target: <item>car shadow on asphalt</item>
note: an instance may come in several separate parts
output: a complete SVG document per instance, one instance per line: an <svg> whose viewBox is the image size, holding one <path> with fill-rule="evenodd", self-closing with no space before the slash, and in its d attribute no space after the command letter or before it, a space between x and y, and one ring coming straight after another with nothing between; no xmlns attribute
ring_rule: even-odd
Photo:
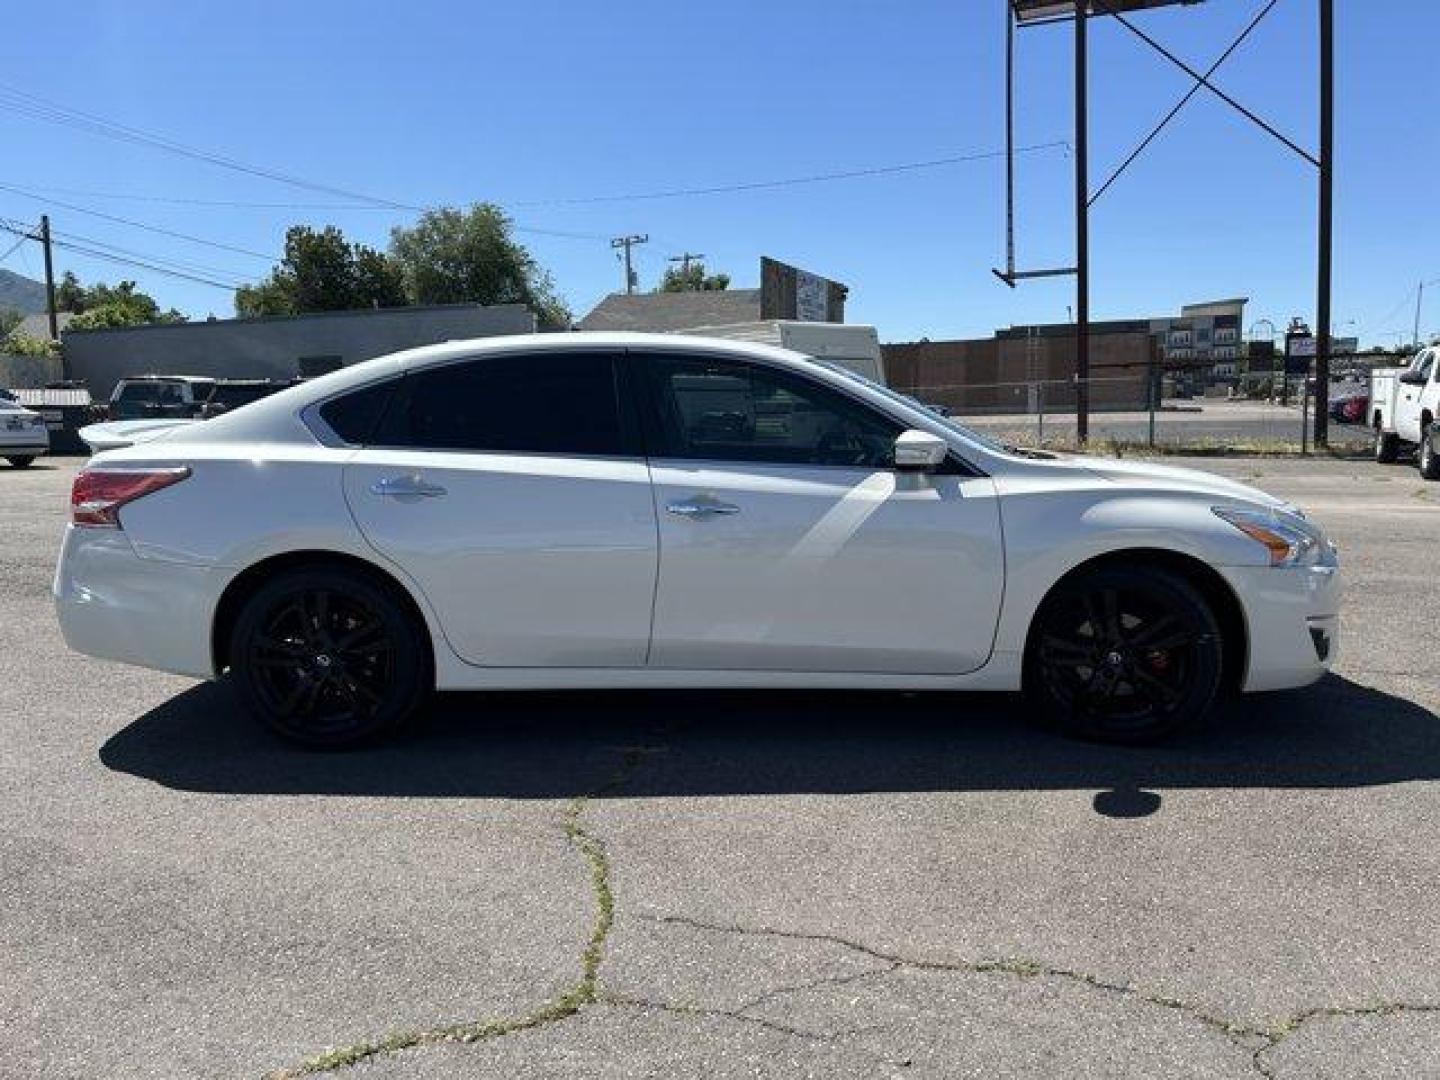
<svg viewBox="0 0 1440 1080"><path fill-rule="evenodd" d="M390 742L342 753L307 752L275 740L243 713L227 685L203 683L174 697L117 732L99 751L104 766L176 789L212 793L554 799L590 794L647 797L991 790L1096 789L1095 810L1110 817L1137 817L1156 812L1167 788L1342 788L1440 778L1440 718L1424 707L1334 675L1307 690L1242 698L1222 706L1207 727L1164 746L1138 749L1082 744L1030 726L1021 699L1012 695L773 692L608 692L441 694L415 731Z"/></svg>

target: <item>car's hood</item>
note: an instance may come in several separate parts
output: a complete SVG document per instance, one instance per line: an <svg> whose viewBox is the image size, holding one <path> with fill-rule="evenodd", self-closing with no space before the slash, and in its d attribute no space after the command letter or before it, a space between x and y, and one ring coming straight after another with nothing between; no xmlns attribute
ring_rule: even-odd
<svg viewBox="0 0 1440 1080"><path fill-rule="evenodd" d="M131 446L138 443L155 441L183 427L199 422L192 419L168 418L164 419L113 421L90 425L79 430L78 435L95 453Z"/></svg>
<svg viewBox="0 0 1440 1080"><path fill-rule="evenodd" d="M1135 488L1177 490L1248 502L1276 509L1295 510L1292 505L1255 487L1200 470L1175 467L1140 461L1130 461L1077 455L1065 458L1071 463L1116 484Z"/></svg>

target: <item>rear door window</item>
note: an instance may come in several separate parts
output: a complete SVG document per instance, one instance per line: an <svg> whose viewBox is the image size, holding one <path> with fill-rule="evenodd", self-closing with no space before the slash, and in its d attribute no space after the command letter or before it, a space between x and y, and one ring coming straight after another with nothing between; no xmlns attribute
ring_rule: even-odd
<svg viewBox="0 0 1440 1080"><path fill-rule="evenodd" d="M580 456L639 456L639 446L623 416L620 400L618 356L606 353L557 350L482 357L409 373L402 378L395 398L388 404L370 441L378 446L511 454L535 453Z"/></svg>

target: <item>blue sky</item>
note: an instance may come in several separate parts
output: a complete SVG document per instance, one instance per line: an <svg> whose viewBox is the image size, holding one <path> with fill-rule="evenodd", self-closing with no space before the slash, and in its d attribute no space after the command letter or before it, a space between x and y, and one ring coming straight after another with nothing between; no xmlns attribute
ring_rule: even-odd
<svg viewBox="0 0 1440 1080"><path fill-rule="evenodd" d="M332 2L100 3L72 0L58 28L52 6L20 4L9 15L0 84L249 163L408 204L501 202L523 227L583 235L521 234L579 316L622 279L607 236L649 232L637 265L648 288L673 254L696 250L741 285L756 285L762 252L849 283L851 320L876 323L884 340L980 335L1013 322L1065 320L1073 286L1065 280L1005 290L988 271L1003 260L1003 170L998 158L870 178L689 198L565 203L570 200L813 175L997 151L1003 140L1002 0L686 4L533 0L525 4ZM1313 168L1203 92L1094 209L1094 317L1167 314L1189 301L1246 294L1252 320L1313 314L1315 186ZM1410 332L1416 282L1440 277L1440 219L1434 150L1440 130L1440 84L1432 62L1440 9L1432 0L1338 1L1336 331L1387 344ZM415 215L388 210L193 206L146 199L183 199L314 204L341 200L51 123L0 106L6 149L0 180L70 203L264 254L278 253L288 224L337 224L351 237L383 247L391 227ZM1308 147L1316 144L1316 0L1283 0L1216 80ZM1092 175L1097 184L1187 87L1185 77L1111 21L1092 32ZM1020 155L1020 262L1030 265L1066 264L1072 256L1071 157L1057 147ZM1071 139L1070 29L1027 30L1020 39L1020 144ZM156 257L202 265L230 280L262 277L267 262L49 206L55 229ZM1202 69L1245 27L1262 0L1211 0L1199 7L1142 14L1136 21ZM60 251L58 265L91 280L133 276L164 302L197 317L233 311L227 292ZM0 217L31 223L46 206L0 190ZM38 277L39 250L26 244L2 265ZM1440 281L1435 284L1422 331L1440 334Z"/></svg>

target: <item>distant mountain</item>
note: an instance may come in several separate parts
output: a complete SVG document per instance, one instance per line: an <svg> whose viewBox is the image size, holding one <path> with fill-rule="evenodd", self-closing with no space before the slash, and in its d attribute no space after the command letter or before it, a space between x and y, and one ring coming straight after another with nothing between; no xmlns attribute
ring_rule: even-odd
<svg viewBox="0 0 1440 1080"><path fill-rule="evenodd" d="M0 267L0 310L11 309L27 314L42 312L46 310L46 292L44 284Z"/></svg>

